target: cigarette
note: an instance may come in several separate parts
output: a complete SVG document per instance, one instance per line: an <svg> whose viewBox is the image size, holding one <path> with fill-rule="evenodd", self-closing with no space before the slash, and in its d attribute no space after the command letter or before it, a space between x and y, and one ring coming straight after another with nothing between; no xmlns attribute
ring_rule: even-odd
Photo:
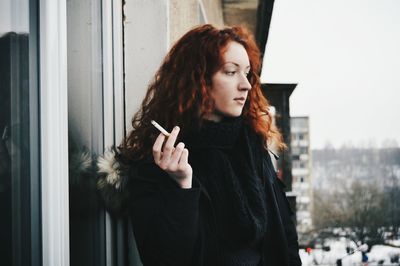
<svg viewBox="0 0 400 266"><path fill-rule="evenodd" d="M162 134L168 137L170 136L170 133L169 133L160 125L155 121L153 120L151 120L151 124L155 126Z"/></svg>

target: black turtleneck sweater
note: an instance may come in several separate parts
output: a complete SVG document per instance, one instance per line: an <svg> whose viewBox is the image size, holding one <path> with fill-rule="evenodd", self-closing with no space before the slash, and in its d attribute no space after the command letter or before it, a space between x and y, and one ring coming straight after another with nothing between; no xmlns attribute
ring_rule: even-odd
<svg viewBox="0 0 400 266"><path fill-rule="evenodd" d="M257 266L261 261L261 240L265 233L267 224L265 197L260 172L261 167L260 163L261 151L255 147L261 145L260 138L250 131L243 123L242 118L230 118L220 122L204 121L200 129L187 131L182 139L190 151L190 163L194 169L194 173L210 194L212 202L215 208L220 246L224 247L221 251L223 265Z"/></svg>

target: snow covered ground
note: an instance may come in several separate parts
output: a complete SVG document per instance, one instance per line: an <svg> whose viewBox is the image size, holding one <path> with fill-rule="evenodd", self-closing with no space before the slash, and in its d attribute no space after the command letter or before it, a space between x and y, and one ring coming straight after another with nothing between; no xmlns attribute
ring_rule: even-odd
<svg viewBox="0 0 400 266"><path fill-rule="evenodd" d="M400 248L391 247L389 246L377 245L372 247L371 251L367 253L368 259L368 264L363 264L361 261L362 256L361 251L357 251L350 255L348 255L346 251L346 247L356 248L355 244L345 239L337 240L327 241L326 244L330 247L330 251L324 251L321 249L313 249L309 254L302 249L300 251L300 255L304 266L313 265L336 265L336 261L339 259L342 259L342 266L357 266L366 265L370 266L377 265L400 265L400 262L391 262L391 258L393 258L396 256L400 256Z"/></svg>

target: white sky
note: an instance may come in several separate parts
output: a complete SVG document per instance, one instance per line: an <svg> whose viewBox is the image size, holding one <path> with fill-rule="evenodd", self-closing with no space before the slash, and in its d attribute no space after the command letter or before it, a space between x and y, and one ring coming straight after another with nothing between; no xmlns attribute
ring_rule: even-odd
<svg viewBox="0 0 400 266"><path fill-rule="evenodd" d="M392 139L400 143L400 0L275 0L270 32L265 54L261 82L266 83L294 83L298 84L290 99L291 116L309 115L310 119L311 148L323 148L328 141L336 147L351 142L355 145L368 145L381 146L385 139Z"/></svg>

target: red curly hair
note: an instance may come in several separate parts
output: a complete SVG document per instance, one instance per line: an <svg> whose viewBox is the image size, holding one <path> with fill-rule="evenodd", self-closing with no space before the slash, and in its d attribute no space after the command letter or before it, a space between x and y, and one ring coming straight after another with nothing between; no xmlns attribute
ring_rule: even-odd
<svg viewBox="0 0 400 266"><path fill-rule="evenodd" d="M260 70L260 52L251 34L242 26L227 27L223 29L218 29L209 24L194 27L177 41L168 53L149 86L145 97L138 112L133 116L132 123L133 130L119 147L120 151L132 159L139 159L151 153L152 146L159 132L151 125L150 121L155 120L169 130L178 125L181 129L180 136L189 127L201 124L201 120L213 112L214 102L210 95L211 83L211 77L219 70L223 63L223 57L228 43L233 41L241 44L247 52L250 63L250 72L247 78L252 86L242 112L242 116L245 122L250 125L264 141L266 148L268 143L272 142L280 148L285 147L280 133L274 124L272 116L269 111L269 104L262 92L258 74Z"/></svg>

